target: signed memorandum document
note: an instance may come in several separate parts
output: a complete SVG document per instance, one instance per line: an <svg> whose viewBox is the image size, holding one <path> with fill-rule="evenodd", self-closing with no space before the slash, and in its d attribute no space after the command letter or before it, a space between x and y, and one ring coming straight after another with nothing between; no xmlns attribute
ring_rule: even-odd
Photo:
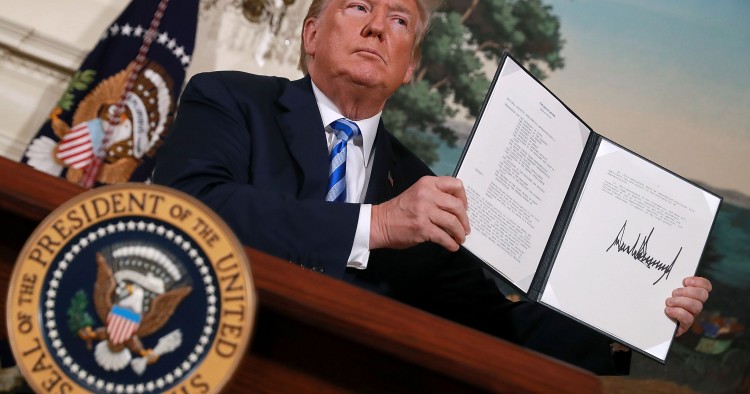
<svg viewBox="0 0 750 394"><path fill-rule="evenodd" d="M721 201L720 197L639 156L594 132L557 98L511 57L506 55L496 75L455 174L465 185L472 231L463 246L532 299L582 322L663 363L669 349L677 325L664 314L665 301L674 289L682 286L682 279L695 273Z"/></svg>

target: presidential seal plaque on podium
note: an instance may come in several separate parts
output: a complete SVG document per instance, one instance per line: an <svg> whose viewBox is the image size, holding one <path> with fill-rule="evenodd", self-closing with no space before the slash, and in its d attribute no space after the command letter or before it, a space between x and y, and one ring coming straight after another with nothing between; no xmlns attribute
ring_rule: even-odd
<svg viewBox="0 0 750 394"><path fill-rule="evenodd" d="M8 332L14 356L30 387L37 392L64 393L86 392L125 393L171 392L176 393L207 393L220 391L237 368L249 343L255 315L255 294L248 260L239 242L217 215L194 198L169 188L139 184L125 184L99 188L85 193L65 203L44 220L27 241L17 260L10 283L7 305Z"/></svg>

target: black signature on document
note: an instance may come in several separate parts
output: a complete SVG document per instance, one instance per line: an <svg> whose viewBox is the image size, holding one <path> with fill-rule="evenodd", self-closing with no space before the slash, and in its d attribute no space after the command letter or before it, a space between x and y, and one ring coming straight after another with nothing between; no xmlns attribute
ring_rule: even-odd
<svg viewBox="0 0 750 394"><path fill-rule="evenodd" d="M640 262L650 269L653 267L658 271L662 271L661 276L652 284L654 285L659 282L662 278L668 278L671 271L681 253L682 247L679 250L671 263L667 265L649 255L647 251L649 241L654 231L653 227L648 235L641 240L640 232L632 245L627 245L623 239L625 234L627 219L612 243L606 250L607 253L616 245L616 252L624 252L629 255L635 260Z"/></svg>

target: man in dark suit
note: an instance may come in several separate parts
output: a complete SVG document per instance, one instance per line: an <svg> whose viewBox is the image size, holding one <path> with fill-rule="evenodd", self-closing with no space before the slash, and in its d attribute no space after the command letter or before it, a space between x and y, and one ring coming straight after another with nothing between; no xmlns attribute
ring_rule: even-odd
<svg viewBox="0 0 750 394"><path fill-rule="evenodd" d="M153 181L178 188L200 198L226 220L243 243L319 272L348 281L456 321L508 339L600 373L622 372L624 367L613 358L609 340L533 303L509 303L484 276L481 265L459 247L470 230L466 209L467 203L461 181L451 177L437 177L386 130L379 117L387 98L403 83L408 83L419 59L419 43L427 29L430 11L424 2L415 0L314 0L303 25L301 67L307 77L296 81L227 71L194 76L182 95L179 113L168 141L160 151ZM702 278L690 278L668 301L667 315L679 321L681 331L687 329L707 298L711 283Z"/></svg>

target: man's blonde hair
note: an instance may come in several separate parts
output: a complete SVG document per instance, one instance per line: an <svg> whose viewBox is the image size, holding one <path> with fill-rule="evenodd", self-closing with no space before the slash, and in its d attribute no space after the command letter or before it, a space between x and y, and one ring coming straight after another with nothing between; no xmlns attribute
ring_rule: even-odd
<svg viewBox="0 0 750 394"><path fill-rule="evenodd" d="M417 64L420 59L420 46L429 28L432 14L437 8L438 4L438 0L416 0L419 14L418 22L416 28L415 40L412 52L412 57ZM298 65L298 69L302 71L304 75L308 75L307 61L308 63L308 57L305 51L304 36L305 23L311 18L319 18L329 4L331 0L313 0L303 21L301 36L300 53Z"/></svg>

